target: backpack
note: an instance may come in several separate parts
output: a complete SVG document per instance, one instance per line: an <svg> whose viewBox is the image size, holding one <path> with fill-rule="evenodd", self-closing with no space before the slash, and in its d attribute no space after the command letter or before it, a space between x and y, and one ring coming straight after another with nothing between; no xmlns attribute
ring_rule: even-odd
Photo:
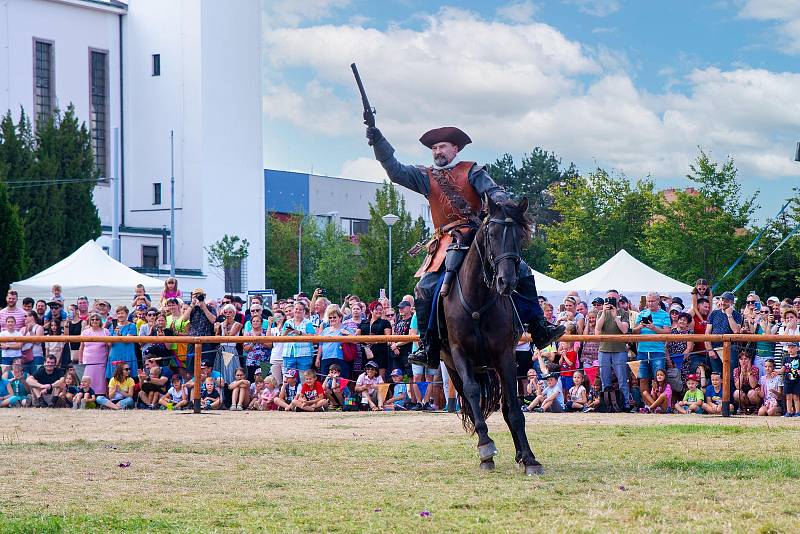
<svg viewBox="0 0 800 534"><path fill-rule="evenodd" d="M620 413L624 411L625 402L622 393L619 389L615 389L611 387L607 387L602 391L600 399L600 405L598 409L599 412L608 413Z"/></svg>

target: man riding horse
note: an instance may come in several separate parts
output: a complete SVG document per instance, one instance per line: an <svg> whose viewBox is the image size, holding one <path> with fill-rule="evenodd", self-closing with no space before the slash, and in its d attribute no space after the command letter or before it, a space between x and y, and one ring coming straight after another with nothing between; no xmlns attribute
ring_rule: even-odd
<svg viewBox="0 0 800 534"><path fill-rule="evenodd" d="M467 134L455 127L443 127L428 131L418 140L431 150L434 164L430 167L403 165L394 156L394 149L377 127L369 126L366 133L369 145L373 147L376 159L381 163L391 181L425 196L430 203L431 215L435 229L433 237L427 247L427 255L416 275L421 277L415 288L415 303L420 341L419 350L409 357L410 362L432 368L439 367L438 336L429 329L431 309L435 291L444 270L440 295L445 296L468 250L477 225L484 194L498 205L514 205L505 190L494 182L483 167L468 161L458 161L457 155L471 140ZM549 345L565 333L564 327L550 325L545 318L539 302L532 270L523 260L519 262L519 280L516 291L529 302L530 316L520 318L528 324L528 329L536 346L541 349Z"/></svg>

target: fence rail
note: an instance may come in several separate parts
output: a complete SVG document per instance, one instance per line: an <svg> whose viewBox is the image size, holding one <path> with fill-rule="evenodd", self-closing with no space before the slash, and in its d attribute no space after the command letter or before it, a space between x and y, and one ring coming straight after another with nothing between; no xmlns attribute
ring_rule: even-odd
<svg viewBox="0 0 800 534"><path fill-rule="evenodd" d="M366 343L409 342L420 341L417 335L392 335L388 336L372 335L325 336L309 335L287 336L80 336L58 335L56 336L10 336L1 338L3 343L12 342L36 343L43 342L82 342L121 343L181 343L194 345L194 354L202 354L202 344L233 343L264 343L325 342ZM574 335L564 336L560 339L567 342L585 341L604 342L679 341L722 344L723 383L722 416L730 417L731 388L732 382L731 349L733 343L762 342L800 342L800 335L767 335L745 334L715 335L677 334L664 334L640 335ZM195 380L192 396L195 412L200 413L200 381ZM194 376L199 376L201 358L194 358Z"/></svg>

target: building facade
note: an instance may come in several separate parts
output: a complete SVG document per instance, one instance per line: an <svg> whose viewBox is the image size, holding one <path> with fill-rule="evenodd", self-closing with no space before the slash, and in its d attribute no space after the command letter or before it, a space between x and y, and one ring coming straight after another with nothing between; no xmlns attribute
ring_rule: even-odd
<svg viewBox="0 0 800 534"><path fill-rule="evenodd" d="M264 207L265 213L288 214L303 213L316 216L322 224L335 223L349 236L356 236L367 232L370 217L369 204L374 203L377 190L383 187L381 183L295 172L266 169L264 175L265 202ZM406 209L414 220L420 217L431 227L430 207L424 196L399 186L398 191L405 200Z"/></svg>
<svg viewBox="0 0 800 534"><path fill-rule="evenodd" d="M118 220L120 261L152 276L166 278L173 263L184 292L200 285L212 296L225 292L224 274L210 265L206 248L226 235L236 235L250 242L248 258L227 285L236 292L264 287L264 214L261 63L261 3L248 0L130 0L6 0L0 6L0 111L17 115L20 105L34 118L74 103L78 118L90 128L98 166L105 179L95 187L95 200L104 230L97 242L111 250L112 225ZM171 234L171 177L174 172L175 258L169 257ZM119 210L114 218L115 189Z"/></svg>

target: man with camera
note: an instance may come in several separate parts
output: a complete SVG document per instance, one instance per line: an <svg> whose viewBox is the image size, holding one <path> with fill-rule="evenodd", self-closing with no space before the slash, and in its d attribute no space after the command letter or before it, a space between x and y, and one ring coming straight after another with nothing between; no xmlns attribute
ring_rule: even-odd
<svg viewBox="0 0 800 534"><path fill-rule="evenodd" d="M612 371L616 375L620 389L627 404L630 398L630 391L628 383L627 366L627 350L625 341L613 342L608 340L600 343L598 356L603 390L612 386ZM619 308L620 294L615 290L609 290L603 304L602 311L596 322L595 335L624 335L630 330L629 314ZM625 409L631 409L626 405Z"/></svg>
<svg viewBox="0 0 800 534"><path fill-rule="evenodd" d="M189 320L188 336L215 336L214 325L217 319L215 309L206 302L206 294L202 288L197 288L192 291L190 305L184 312L180 318L181 321ZM203 343L201 360L212 367L216 354L217 344L213 343Z"/></svg>
<svg viewBox="0 0 800 534"><path fill-rule="evenodd" d="M631 329L633 334L649 335L662 334L670 334L671 320L668 313L661 309L659 292L649 292L646 297L646 308L639 313L635 324ZM655 377L655 373L660 369L666 370L665 342L660 341L654 342L639 342L637 348L637 357L639 364L638 378L641 391L650 391L651 380Z"/></svg>

